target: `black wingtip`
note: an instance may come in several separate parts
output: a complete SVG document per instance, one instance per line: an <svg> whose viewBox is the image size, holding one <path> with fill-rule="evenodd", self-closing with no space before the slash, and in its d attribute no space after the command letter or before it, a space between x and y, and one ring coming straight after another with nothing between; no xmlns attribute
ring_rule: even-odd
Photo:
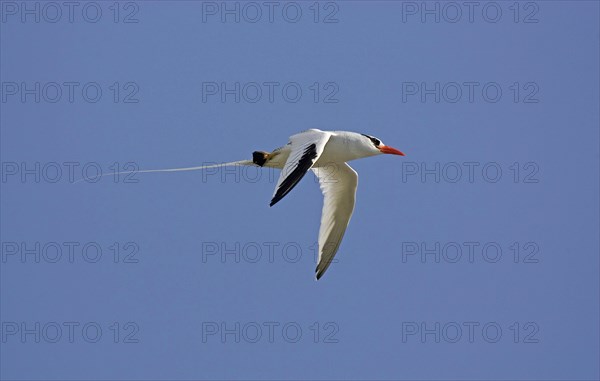
<svg viewBox="0 0 600 381"><path fill-rule="evenodd" d="M316 274L316 279L317 281L323 276L324 272L319 270L319 266L317 266L315 270Z"/></svg>
<svg viewBox="0 0 600 381"><path fill-rule="evenodd" d="M297 184L302 179L306 173L312 166L317 156L316 144L312 143L306 148L295 169L283 179L271 201L270 206L274 205L287 195Z"/></svg>

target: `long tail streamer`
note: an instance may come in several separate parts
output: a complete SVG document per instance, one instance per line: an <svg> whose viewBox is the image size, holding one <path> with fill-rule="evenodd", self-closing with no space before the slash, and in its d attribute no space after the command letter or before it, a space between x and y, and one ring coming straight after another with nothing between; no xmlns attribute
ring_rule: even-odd
<svg viewBox="0 0 600 381"><path fill-rule="evenodd" d="M193 171L221 167L241 165L248 166L257 166L254 162L250 160L242 160L242 161L214 164L201 166L189 167L177 168L161 169L139 170L106 173L89 179L80 179L73 182L75 183L80 182L86 180L95 180L101 177L135 173L142 173L165 172L170 172Z"/></svg>

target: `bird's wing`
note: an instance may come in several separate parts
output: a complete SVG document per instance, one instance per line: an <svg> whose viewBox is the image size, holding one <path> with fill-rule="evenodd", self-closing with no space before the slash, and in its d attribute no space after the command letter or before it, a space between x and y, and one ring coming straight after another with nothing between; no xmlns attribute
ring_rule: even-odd
<svg viewBox="0 0 600 381"><path fill-rule="evenodd" d="M358 174L346 163L335 163L333 171L325 171L324 168L313 168L313 172L317 175L324 198L320 229L319 232L319 258L316 270L316 275L317 281L323 275L331 263L339 247L353 212L355 204L355 197L358 181Z"/></svg>
<svg viewBox="0 0 600 381"><path fill-rule="evenodd" d="M291 151L286 162L284 167L281 172L270 206L273 206L292 190L317 160L322 153L327 142L332 134L329 132L325 132L315 129L311 129L292 136L291 135L289 143Z"/></svg>

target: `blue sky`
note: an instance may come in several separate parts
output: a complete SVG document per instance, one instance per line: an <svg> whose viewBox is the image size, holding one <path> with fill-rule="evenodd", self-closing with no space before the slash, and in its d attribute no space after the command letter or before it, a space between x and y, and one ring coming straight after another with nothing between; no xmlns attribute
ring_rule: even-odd
<svg viewBox="0 0 600 381"><path fill-rule="evenodd" d="M72 9L62 3L1 2L1 127L1 378L13 379L599 379L599 115L599 5L594 1L479 2L471 9L460 2L301 2L249 3L139 1L135 2L76 2ZM377 157L350 163L360 175L356 209L335 262L320 281L314 281L314 253L322 202L318 184L310 174L276 207L267 206L279 173L255 169L107 177L97 182L72 180L103 171L178 167L247 159L253 150L270 150L286 143L288 136L308 128L365 132L406 153L407 157Z"/></svg>

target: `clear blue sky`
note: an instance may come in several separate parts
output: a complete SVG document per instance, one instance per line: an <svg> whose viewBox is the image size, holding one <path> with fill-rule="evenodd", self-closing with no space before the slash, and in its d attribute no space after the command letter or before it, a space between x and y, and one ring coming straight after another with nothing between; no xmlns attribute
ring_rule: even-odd
<svg viewBox="0 0 600 381"><path fill-rule="evenodd" d="M599 5L596 1L482 2L470 9L458 3L430 2L367 2L310 3L239 4L239 22L220 2L160 1L78 3L74 4L1 2L1 242L1 378L14 379L599 379ZM246 159L255 150L269 150L286 143L289 136L307 128L350 130L371 134L408 155L372 158L352 163L360 177L355 212L335 262L320 281L314 281L314 251L322 202L318 185L310 174L277 206L268 207L278 173L247 171L135 175L136 184L108 177L96 183L70 181L69 166L76 179L101 167L104 174L133 161L140 169L177 167Z"/></svg>

